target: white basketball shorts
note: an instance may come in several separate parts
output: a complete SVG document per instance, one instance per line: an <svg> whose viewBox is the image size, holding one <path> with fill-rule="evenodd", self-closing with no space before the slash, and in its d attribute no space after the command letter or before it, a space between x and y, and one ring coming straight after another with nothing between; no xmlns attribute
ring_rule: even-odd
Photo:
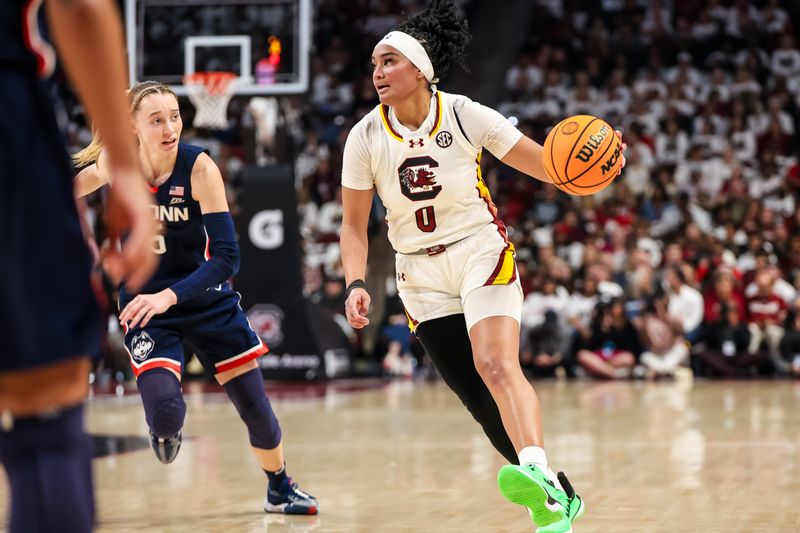
<svg viewBox="0 0 800 533"><path fill-rule="evenodd" d="M425 321L455 314L464 313L468 331L481 319L493 316L510 316L519 322L521 318L522 290L517 274L514 246L505 237L496 224L492 223L470 236L430 255L423 251L417 254L396 254L396 269L398 292L413 327Z"/></svg>

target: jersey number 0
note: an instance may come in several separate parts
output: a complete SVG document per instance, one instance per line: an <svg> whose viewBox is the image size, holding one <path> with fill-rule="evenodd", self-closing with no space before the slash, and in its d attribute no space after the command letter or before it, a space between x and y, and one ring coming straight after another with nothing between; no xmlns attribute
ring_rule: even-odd
<svg viewBox="0 0 800 533"><path fill-rule="evenodd" d="M439 168L439 163L430 156L421 156L406 158L398 169L398 173L402 194L413 201L426 201L434 199L442 191L442 186L436 182L437 177L434 169ZM416 210L415 215L417 226L422 232L431 233L436 229L436 222L434 206L430 205Z"/></svg>
<svg viewBox="0 0 800 533"><path fill-rule="evenodd" d="M158 226L159 234L154 237L152 248L154 253L159 255L163 255L167 250L166 246L166 242L164 234L165 229L163 223L159 223Z"/></svg>
<svg viewBox="0 0 800 533"><path fill-rule="evenodd" d="M435 211L433 206L426 206L426 207L418 209L415 213L416 222L419 229L424 232L429 233L434 231L436 227Z"/></svg>

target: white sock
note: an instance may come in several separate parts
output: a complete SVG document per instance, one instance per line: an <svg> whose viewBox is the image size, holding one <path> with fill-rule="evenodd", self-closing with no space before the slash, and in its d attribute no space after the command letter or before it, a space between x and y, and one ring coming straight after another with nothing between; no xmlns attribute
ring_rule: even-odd
<svg viewBox="0 0 800 533"><path fill-rule="evenodd" d="M518 454L520 465L532 464L537 466L543 470L549 469L545 451L543 448L536 446L529 446L523 448Z"/></svg>
<svg viewBox="0 0 800 533"><path fill-rule="evenodd" d="M529 446L522 449L518 454L520 465L526 465L531 464L536 466L541 469L554 484L558 488L563 491L563 489L555 473L549 467L544 449L536 446Z"/></svg>

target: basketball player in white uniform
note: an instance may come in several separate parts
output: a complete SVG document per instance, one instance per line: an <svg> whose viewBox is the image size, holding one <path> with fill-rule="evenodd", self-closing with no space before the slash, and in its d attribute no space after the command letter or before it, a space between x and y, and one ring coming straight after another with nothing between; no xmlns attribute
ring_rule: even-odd
<svg viewBox="0 0 800 533"><path fill-rule="evenodd" d="M389 238L396 252L397 286L412 327L448 386L456 392L498 451L513 464L504 466L497 476L500 489L509 500L527 506L540 533L572 532L571 523L584 512L584 505L561 472L557 475L549 468L544 450L540 403L519 365L519 329L522 293L514 262L515 251L481 176L479 161L484 147L509 166L543 181L550 182L543 167L541 146L521 133L500 114L465 97L437 91L435 84L453 60L462 62L463 51L469 39L465 22L458 19L452 0L431 0L427 9L384 37L373 50L373 79L381 104L354 126L346 141L342 177L344 214L341 235L341 254L349 289L345 309L349 323L357 329L366 326L370 300L364 281L367 258L367 225L374 188L386 208Z"/></svg>

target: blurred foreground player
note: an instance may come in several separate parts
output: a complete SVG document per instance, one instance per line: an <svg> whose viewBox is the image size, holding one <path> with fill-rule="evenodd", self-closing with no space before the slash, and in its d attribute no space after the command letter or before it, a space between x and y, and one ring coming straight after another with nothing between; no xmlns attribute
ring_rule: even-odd
<svg viewBox="0 0 800 533"><path fill-rule="evenodd" d="M0 263L0 403L2 426L0 430L0 454L11 488L10 532L56 532L75 533L91 531L94 518L90 443L83 430L83 401L87 393L90 356L98 350L104 324L90 279L91 259L82 231L72 191L72 170L51 100L52 88L47 79L54 70L55 52L39 33L41 0L4 0L0 5L0 247L5 255ZM156 258L149 248L156 231L150 215L150 198L142 181L133 143L125 123L125 64L119 15L109 0L47 0L50 25L66 69L109 149L109 164L120 178L112 196L108 223L110 236L130 229L123 253L111 252L105 260L126 273L130 290L137 290L155 270Z"/></svg>

